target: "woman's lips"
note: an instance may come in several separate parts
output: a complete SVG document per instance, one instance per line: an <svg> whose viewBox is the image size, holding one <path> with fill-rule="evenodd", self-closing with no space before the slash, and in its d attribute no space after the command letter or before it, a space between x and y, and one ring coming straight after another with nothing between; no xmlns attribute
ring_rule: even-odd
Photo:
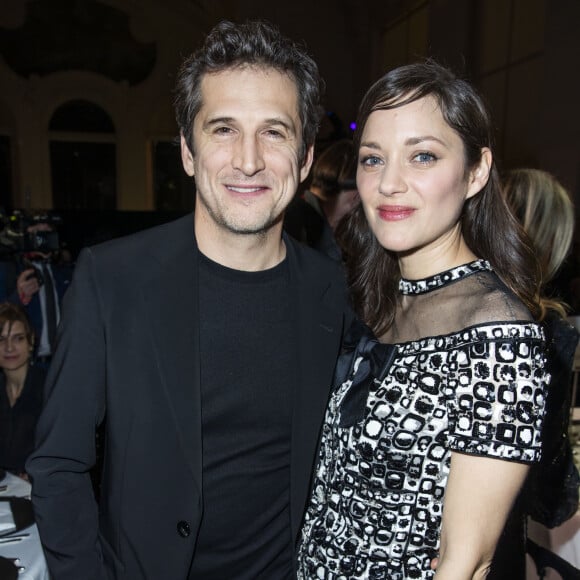
<svg viewBox="0 0 580 580"><path fill-rule="evenodd" d="M415 209L407 206L380 206L378 209L378 213L380 218L385 221L398 221L403 220L409 217L414 213Z"/></svg>
<svg viewBox="0 0 580 580"><path fill-rule="evenodd" d="M9 356L3 355L5 356L1 356L0 359L1 360L5 363L10 363L16 361L17 361L21 358L18 356Z"/></svg>

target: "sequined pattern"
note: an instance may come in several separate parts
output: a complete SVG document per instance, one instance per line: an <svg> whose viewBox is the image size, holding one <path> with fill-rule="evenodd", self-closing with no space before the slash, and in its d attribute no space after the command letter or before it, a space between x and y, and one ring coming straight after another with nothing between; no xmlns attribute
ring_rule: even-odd
<svg viewBox="0 0 580 580"><path fill-rule="evenodd" d="M485 260L478 260L459 267L451 269L428 278L417 280L400 279L399 284L399 291L403 294L418 294L427 292L441 287L449 283L457 281L478 271L491 270L491 266L489 262Z"/></svg>

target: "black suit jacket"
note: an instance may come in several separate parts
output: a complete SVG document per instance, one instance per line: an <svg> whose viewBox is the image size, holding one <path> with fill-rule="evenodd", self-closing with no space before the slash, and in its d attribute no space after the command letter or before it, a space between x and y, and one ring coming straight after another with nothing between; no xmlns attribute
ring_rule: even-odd
<svg viewBox="0 0 580 580"><path fill-rule="evenodd" d="M202 511L201 478L202 465L198 319L197 271L192 215L130 237L82 251L72 284L65 298L58 348L47 379L45 406L37 430L37 447L26 466L33 481L32 500L49 566L56 580L120 578L129 580L170 578L174 580L186 579ZM336 265L286 237L287 253L299 300L300 380L295 391L291 447L290 511L293 538L297 537L307 496L317 442L343 330L349 316L342 273ZM94 429L106 417L106 446L100 507L94 501L89 472L95 462Z"/></svg>

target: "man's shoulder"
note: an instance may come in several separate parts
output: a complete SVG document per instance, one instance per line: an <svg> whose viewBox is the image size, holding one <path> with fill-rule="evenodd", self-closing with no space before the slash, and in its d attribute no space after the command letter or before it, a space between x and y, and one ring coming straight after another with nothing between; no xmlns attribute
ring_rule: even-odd
<svg viewBox="0 0 580 580"><path fill-rule="evenodd" d="M154 254L171 248L180 241L186 242L193 240L193 218L191 213L172 221L159 225L125 236L104 242L90 247L89 251L99 259L105 259L116 260L120 257L124 260L150 257Z"/></svg>
<svg viewBox="0 0 580 580"><path fill-rule="evenodd" d="M324 254L296 240L291 235L285 235L284 240L296 257L296 262L299 268L310 271L322 273L328 273L328 275L338 275L343 276L343 270L341 266L337 261L333 260Z"/></svg>
<svg viewBox="0 0 580 580"><path fill-rule="evenodd" d="M285 241L289 249L290 265L300 283L301 287L307 292L312 291L314 296L319 292L330 297L334 304L339 310L347 308L348 300L348 294L345 271L342 264L315 250L293 239L289 236L285 236Z"/></svg>

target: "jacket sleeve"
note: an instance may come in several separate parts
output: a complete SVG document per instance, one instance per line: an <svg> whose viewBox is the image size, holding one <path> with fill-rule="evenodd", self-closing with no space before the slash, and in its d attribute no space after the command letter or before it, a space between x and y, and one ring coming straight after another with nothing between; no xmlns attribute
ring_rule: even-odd
<svg viewBox="0 0 580 580"><path fill-rule="evenodd" d="M89 472L96 460L95 441L95 427L103 420L105 408L105 327L91 250L84 250L77 265L73 282L64 300L62 318L57 337L58 345L50 368L45 387L43 409L37 427L35 449L27 462L26 469L32 480L32 500L41 539L49 568L54 578L61 580L85 579L100 580L107 578L98 531L98 514Z"/></svg>

